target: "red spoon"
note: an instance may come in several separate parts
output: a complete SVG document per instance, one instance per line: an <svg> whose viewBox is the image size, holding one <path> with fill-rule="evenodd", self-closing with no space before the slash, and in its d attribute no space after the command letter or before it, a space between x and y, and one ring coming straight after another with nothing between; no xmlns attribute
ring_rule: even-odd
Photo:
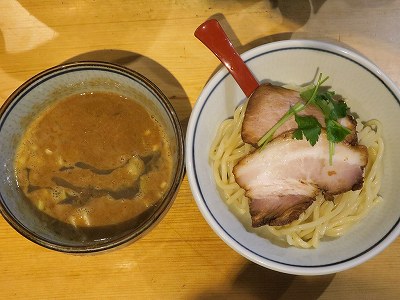
<svg viewBox="0 0 400 300"><path fill-rule="evenodd" d="M199 26L196 30L194 34L202 43L210 49L225 66L236 81L246 96L249 97L259 85L259 83L236 51L231 42L217 20L211 18Z"/></svg>

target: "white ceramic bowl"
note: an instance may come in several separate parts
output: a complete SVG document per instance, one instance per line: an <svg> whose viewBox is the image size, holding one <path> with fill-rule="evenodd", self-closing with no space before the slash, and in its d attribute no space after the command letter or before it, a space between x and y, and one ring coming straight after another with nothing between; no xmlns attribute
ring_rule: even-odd
<svg viewBox="0 0 400 300"><path fill-rule="evenodd" d="M255 48L243 54L242 58L259 81L300 85L313 81L316 74L320 72L330 77L326 84L346 98L351 110L357 112L362 120L378 119L383 123L385 148L384 157L384 177L381 191L384 201L374 208L366 218L345 235L337 239L321 242L318 249L300 249L293 247L282 247L247 230L225 204L219 195L213 177L208 156L210 145L219 125L223 120L232 116L234 110L246 97L224 67L218 71L209 81L200 95L192 112L187 131L186 144L186 168L192 192L202 214L214 231L233 249L253 262L271 269L290 274L315 275L332 273L348 269L366 261L380 252L398 237L400 230L400 186L397 181L400 176L400 153L398 135L398 127L400 115L400 92L393 82L371 62L359 54L336 45L322 42L302 40L289 40L266 44Z"/></svg>
<svg viewBox="0 0 400 300"><path fill-rule="evenodd" d="M184 174L184 143L183 133L177 115L169 101L159 88L142 75L130 69L104 62L80 62L58 66L44 71L30 79L18 88L6 101L0 109L0 164L2 168L0 175L0 211L4 218L20 233L27 238L42 246L59 251L77 253L85 253L110 249L138 239L155 226L163 217L173 202ZM39 111L55 101L61 100L68 96L83 92L112 92L140 102L145 107L152 107L151 112L164 127L168 136L173 152L172 158L174 167L170 186L162 198L138 217L114 226L105 226L100 228L76 229L71 226L56 220L40 212L23 198L15 180L13 163L18 142L27 126Z"/></svg>

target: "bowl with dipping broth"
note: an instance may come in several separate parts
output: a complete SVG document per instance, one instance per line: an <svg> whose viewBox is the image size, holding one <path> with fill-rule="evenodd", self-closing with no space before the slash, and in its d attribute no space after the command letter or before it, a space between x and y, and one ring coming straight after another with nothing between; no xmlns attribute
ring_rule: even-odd
<svg viewBox="0 0 400 300"><path fill-rule="evenodd" d="M176 113L165 95L149 80L135 71L113 64L101 62L80 62L53 67L31 78L16 90L5 102L0 111L0 162L3 168L0 178L0 210L7 222L23 236L40 245L58 251L76 253L86 253L109 249L137 239L154 227L163 217L173 202L184 173L183 134Z"/></svg>

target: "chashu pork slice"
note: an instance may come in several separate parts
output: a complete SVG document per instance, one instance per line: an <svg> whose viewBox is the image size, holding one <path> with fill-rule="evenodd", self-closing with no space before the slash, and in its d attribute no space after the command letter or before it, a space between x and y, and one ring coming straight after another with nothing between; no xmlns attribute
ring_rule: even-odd
<svg viewBox="0 0 400 300"><path fill-rule="evenodd" d="M259 86L249 98L243 122L241 133L243 141L257 147L257 143L264 134L277 123L282 116L288 111L291 106L302 100L300 96L299 92L289 89L269 84L264 84ZM353 144L357 144L356 125L356 121L350 115L338 121L353 132L346 137L346 141ZM312 105L308 105L304 110L299 113L299 115L311 115L315 117L324 128L325 122L324 117L320 109ZM293 116L277 130L274 136L275 137L285 132L298 127Z"/></svg>
<svg viewBox="0 0 400 300"><path fill-rule="evenodd" d="M336 143L332 164L329 164L329 147L325 131L323 129L317 143L313 146L306 140L297 140L292 138L293 130L285 133L271 141L264 149L258 149L238 162L233 171L236 182L246 191L246 195L249 199L249 205L253 228L265 225L285 225L297 219L312 203L318 193L323 192L329 195L334 195L361 188L363 183L364 168L367 163L368 157L367 148L362 145L352 145L346 142Z"/></svg>

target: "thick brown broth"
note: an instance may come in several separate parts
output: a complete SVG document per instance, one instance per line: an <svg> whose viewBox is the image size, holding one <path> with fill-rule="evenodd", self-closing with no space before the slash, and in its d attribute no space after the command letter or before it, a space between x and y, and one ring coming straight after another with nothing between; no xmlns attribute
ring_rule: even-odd
<svg viewBox="0 0 400 300"><path fill-rule="evenodd" d="M170 147L163 128L152 114L147 111L142 105L134 101L112 93L97 92L74 95L60 101L44 111L30 124L19 145L15 159L15 170L18 184L27 199L42 212L56 219L77 227L106 226L125 222L136 217L157 204L170 185L172 169Z"/></svg>

